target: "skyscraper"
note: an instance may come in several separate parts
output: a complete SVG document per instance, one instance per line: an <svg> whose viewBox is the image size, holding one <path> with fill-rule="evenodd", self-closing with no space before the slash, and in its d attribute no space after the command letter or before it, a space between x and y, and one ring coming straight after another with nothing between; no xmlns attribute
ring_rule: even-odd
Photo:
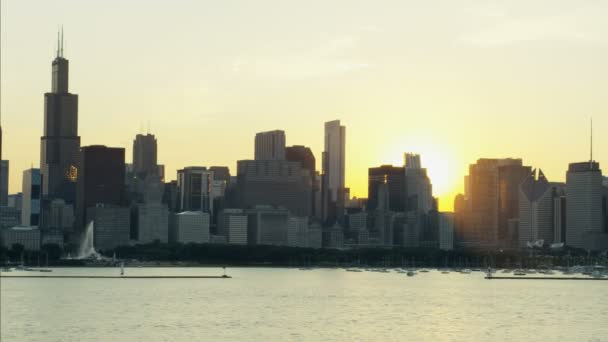
<svg viewBox="0 0 608 342"><path fill-rule="evenodd" d="M530 174L519 187L519 226L518 224L519 247L526 248L529 242L533 244L541 240L545 244L550 244L554 242L554 192L552 187L543 174L542 170L540 170L536 179L536 169Z"/></svg>
<svg viewBox="0 0 608 342"><path fill-rule="evenodd" d="M432 185L427 173L427 169L421 167L420 155L411 153L405 153L404 157L405 165L405 186L407 195L405 201L408 210L425 214L432 210L434 206L434 200L432 196Z"/></svg>
<svg viewBox="0 0 608 342"><path fill-rule="evenodd" d="M8 206L8 193L9 173L9 160L0 160L0 206Z"/></svg>
<svg viewBox="0 0 608 342"><path fill-rule="evenodd" d="M182 212L187 211L200 211L213 214L213 205L212 188L214 177L213 172L204 167L192 166L177 171L178 207L178 211Z"/></svg>
<svg viewBox="0 0 608 342"><path fill-rule="evenodd" d="M274 130L265 132L257 133L255 137L255 160L285 160L285 132L281 130Z"/></svg>
<svg viewBox="0 0 608 342"><path fill-rule="evenodd" d="M2 129L0 124L0 206L8 206L8 193L9 171L9 162L2 159Z"/></svg>
<svg viewBox="0 0 608 342"><path fill-rule="evenodd" d="M345 126L341 126L339 120L325 122L324 150L322 158L322 169L323 173L322 188L322 217L326 224L333 225L337 218L341 217L344 206L345 198L345 135L346 130Z"/></svg>
<svg viewBox="0 0 608 342"><path fill-rule="evenodd" d="M157 141L154 135L150 134L142 135L144 134L137 134L133 144L133 171L138 177L143 178L149 175L159 175L157 161Z"/></svg>
<svg viewBox="0 0 608 342"><path fill-rule="evenodd" d="M56 57L52 63L52 87L51 92L45 94L44 131L41 140L41 154L40 167L43 181L43 195L52 198L61 198L70 204L75 202L75 187L78 175L77 161L80 145L80 138L78 134L78 95L69 93L68 83L69 69L69 63L63 54L63 31L58 44Z"/></svg>
<svg viewBox="0 0 608 342"><path fill-rule="evenodd" d="M312 151L309 147L299 145L295 145L286 148L286 160L292 162L299 162L304 170L308 170L311 178L312 184L311 209L311 215L316 217L320 215L320 214L316 209L318 205L317 200L318 195L321 190L316 181L316 160L314 155Z"/></svg>
<svg viewBox="0 0 608 342"><path fill-rule="evenodd" d="M389 165L382 165L382 166L368 169L368 194L367 211L374 211L378 206L379 199L378 196L380 184L386 184L389 200L389 206L388 210L396 212L403 212L406 208L406 190L405 169L402 167L397 167Z"/></svg>
<svg viewBox="0 0 608 342"><path fill-rule="evenodd" d="M566 245L591 250L608 249L608 232L606 226L606 204L605 189L602 185L602 173L598 162L592 161L571 163L566 175Z"/></svg>
<svg viewBox="0 0 608 342"><path fill-rule="evenodd" d="M518 218L519 202L519 185L531 172L531 167L523 165L521 159L482 159L469 166L469 174L465 179L465 189L464 204L457 214L457 243L464 246L491 248L499 246L515 247L517 240L517 232L509 229L509 223ZM462 213L462 222L460 219Z"/></svg>
<svg viewBox="0 0 608 342"><path fill-rule="evenodd" d="M41 202L41 198L42 178L39 169L28 169L23 172L22 202L21 213L21 224L27 226L40 226Z"/></svg>
<svg viewBox="0 0 608 342"><path fill-rule="evenodd" d="M125 178L125 152L124 148L113 148L99 145L81 147L81 149L78 165L77 201L76 205L77 211L77 224L82 228L86 223L86 219L87 209L101 205L108 207L124 205L125 198L124 194L125 188L124 182Z"/></svg>

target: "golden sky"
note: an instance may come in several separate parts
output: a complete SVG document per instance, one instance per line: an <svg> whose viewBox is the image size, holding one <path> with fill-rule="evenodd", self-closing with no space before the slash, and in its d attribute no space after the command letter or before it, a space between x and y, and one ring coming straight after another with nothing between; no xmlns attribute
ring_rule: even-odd
<svg viewBox="0 0 608 342"><path fill-rule="evenodd" d="M175 177L175 169L190 165L227 165L235 172L236 160L253 158L254 133L274 129L285 129L288 143L311 146L320 169L324 122L339 118L347 128L346 182L354 196L367 196L367 168L387 163L401 165L403 152L419 152L430 174L442 210L451 210L454 193L462 191L467 165L482 157L521 157L527 165L542 168L550 181L563 181L568 163L589 159L589 117L595 118L595 159L608 171L608 84L608 2L604 1L394 1L267 1L50 1L2 0L1 5L1 104L4 158L10 160L10 191L20 192L22 170L38 165L43 119L43 93L50 91L51 68L58 25L63 23L67 42L65 54L70 61L70 91L79 95L79 130L83 145L100 144L125 147L130 162L133 136L149 125L159 141L159 162L166 165L169 180Z"/></svg>

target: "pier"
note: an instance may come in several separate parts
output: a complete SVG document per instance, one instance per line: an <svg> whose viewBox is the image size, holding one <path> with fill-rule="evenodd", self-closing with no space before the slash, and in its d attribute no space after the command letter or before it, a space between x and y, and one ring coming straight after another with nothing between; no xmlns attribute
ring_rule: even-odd
<svg viewBox="0 0 608 342"><path fill-rule="evenodd" d="M26 275L8 276L2 275L0 278L6 279L15 278L40 278L57 279L61 278L68 279L231 279L232 277L227 275L213 276L147 276L110 276L112 275L105 276L101 275L97 276L77 275Z"/></svg>
<svg viewBox="0 0 608 342"><path fill-rule="evenodd" d="M492 280L581 280L592 281L594 280L598 281L602 280L606 281L608 278L599 278L591 277L587 278L581 277L530 277L524 276L520 277L510 276L486 276L485 279Z"/></svg>

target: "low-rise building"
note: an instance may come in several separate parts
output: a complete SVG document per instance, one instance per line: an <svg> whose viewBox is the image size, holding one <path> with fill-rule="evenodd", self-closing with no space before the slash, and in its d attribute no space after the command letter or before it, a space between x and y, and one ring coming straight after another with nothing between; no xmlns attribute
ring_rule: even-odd
<svg viewBox="0 0 608 342"><path fill-rule="evenodd" d="M218 231L219 235L225 236L227 244L240 244L242 245L247 244L248 217L242 209L225 209L219 214L218 221Z"/></svg>
<svg viewBox="0 0 608 342"><path fill-rule="evenodd" d="M170 241L180 243L209 243L210 239L210 217L209 213L200 211L187 211L172 215L170 230Z"/></svg>
<svg viewBox="0 0 608 342"><path fill-rule="evenodd" d="M1 230L2 241L3 247L10 249L14 244L18 244L23 246L25 250L32 251L36 251L40 250L41 237L39 228L34 226L20 226Z"/></svg>

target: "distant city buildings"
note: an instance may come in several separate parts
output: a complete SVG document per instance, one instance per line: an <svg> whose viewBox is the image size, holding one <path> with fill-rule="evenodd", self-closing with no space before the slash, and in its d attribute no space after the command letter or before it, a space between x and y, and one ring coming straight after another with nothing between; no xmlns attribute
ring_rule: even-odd
<svg viewBox="0 0 608 342"><path fill-rule="evenodd" d="M78 96L69 92L69 63L63 53L63 40L61 36L52 65L52 88L44 97L44 127L40 144L40 167L23 171L22 192L8 196L8 160L0 161L0 228L4 245L23 244L27 250L39 250L41 243L77 242L87 224L94 226L94 243L97 250L108 251L120 246L142 243L204 243L246 245L267 245L315 248L399 247L450 250L461 248L488 250L529 250L533 248L560 248L564 245L590 251L608 250L608 178L603 176L598 162L592 161L569 164L565 184L549 182L541 170L537 173L519 159L482 158L469 166L464 193L455 197L453 213L439 212L430 177L418 154L404 153L404 166L382 165L368 169L368 198L351 197L345 181L346 167L346 127L338 120L325 122L321 171L316 170L316 159L310 147L299 145L286 147L286 133L280 129L255 134L253 160L238 160L235 176L227 166L190 166L177 170L176 180L165 180L165 167L158 163L158 142L154 134L137 134L134 139L132 164L125 164L125 149L98 145L81 147L78 132ZM2 156L2 130L0 126L0 160Z"/></svg>

